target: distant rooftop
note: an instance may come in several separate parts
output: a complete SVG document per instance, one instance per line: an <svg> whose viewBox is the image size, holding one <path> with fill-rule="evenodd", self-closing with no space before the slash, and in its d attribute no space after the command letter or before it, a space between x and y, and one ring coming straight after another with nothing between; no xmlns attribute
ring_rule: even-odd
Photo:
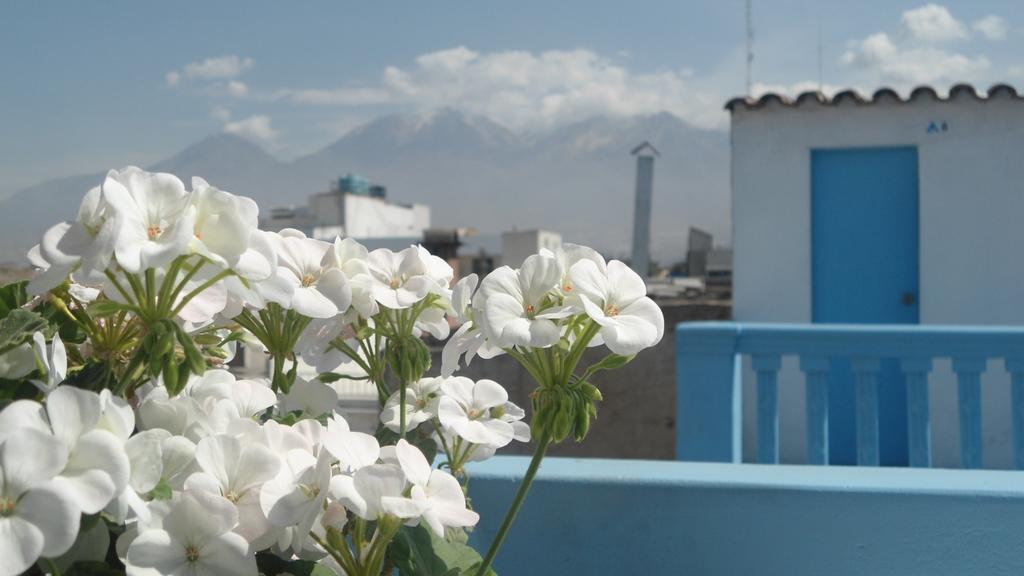
<svg viewBox="0 0 1024 576"><path fill-rule="evenodd" d="M1013 86L1005 84L996 84L990 87L986 93L980 93L970 84L955 84L949 91L946 97L941 96L932 86L920 86L912 90L905 99L896 90L889 88L882 88L874 92L870 97L866 97L855 90L846 90L838 92L830 97L820 91L806 91L794 98L773 92L766 93L758 98L746 97L733 98L726 103L725 108L732 112L741 107L749 110L762 108L773 103L787 107L797 107L808 105L834 106L845 103L861 105L869 105L886 102L907 104L924 99L935 101L952 101L965 98L980 101L1002 98L1016 100L1024 100Z"/></svg>

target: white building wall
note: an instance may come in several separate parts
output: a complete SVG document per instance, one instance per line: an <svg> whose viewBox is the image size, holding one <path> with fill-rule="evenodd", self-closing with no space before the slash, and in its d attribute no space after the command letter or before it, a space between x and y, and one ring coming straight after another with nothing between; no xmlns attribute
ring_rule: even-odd
<svg viewBox="0 0 1024 576"><path fill-rule="evenodd" d="M351 194L344 194L344 220L343 225L346 235L356 238L397 237L422 237L424 230L430 226L429 208L421 205L407 206L389 203L381 199Z"/></svg>
<svg viewBox="0 0 1024 576"><path fill-rule="evenodd" d="M791 108L774 101L757 110L737 105L732 115L732 148L734 280L734 317L740 321L811 322L811 264L810 153L811 149L915 145L918 149L920 194L920 320L926 324L1024 324L1024 224L1024 103L1002 93L985 102L963 93L948 102L924 96L906 104L888 98L865 106L847 100L835 106L810 102ZM986 466L1010 467L1009 382L999 362L983 381ZM932 381L933 446L937 465L957 465L956 392L947 362L941 362ZM782 375L782 458L798 462L804 459L803 380L791 361ZM745 402L745 430L754 430L753 406ZM947 132L928 134L929 123L948 124ZM753 436L744 439L745 452L753 449ZM745 397L753 398L749 377Z"/></svg>
<svg viewBox="0 0 1024 576"><path fill-rule="evenodd" d="M502 251L501 264L517 268L531 255L536 254L542 247L555 252L560 246L562 241L561 235L554 232L539 230L528 230L524 231L516 231L504 232L502 236Z"/></svg>

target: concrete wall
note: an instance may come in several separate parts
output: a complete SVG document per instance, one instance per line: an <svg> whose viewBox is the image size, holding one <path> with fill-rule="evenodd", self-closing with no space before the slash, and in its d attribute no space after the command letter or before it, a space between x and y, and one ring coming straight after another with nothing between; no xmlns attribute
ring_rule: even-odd
<svg viewBox="0 0 1024 576"><path fill-rule="evenodd" d="M561 245L562 239L559 233L540 230L527 230L525 231L511 231L502 233L502 252L501 265L507 265L514 268L519 268L528 256L538 253L541 248L555 250Z"/></svg>
<svg viewBox="0 0 1024 576"><path fill-rule="evenodd" d="M346 235L355 238L392 237L422 237L424 230L429 227L429 208L422 206L417 207L392 204L380 199L350 194L345 194L344 199L344 224Z"/></svg>
<svg viewBox="0 0 1024 576"><path fill-rule="evenodd" d="M674 327L678 322L704 320L728 320L731 311L727 304L707 303L688 303L676 304L661 302L666 322L665 338L656 347L643 351L627 366L613 372L599 372L592 381L601 389L605 400L599 407L599 413L585 442L577 444L571 438L550 448L552 455L621 458L674 459L676 438L676 348ZM474 379L489 378L501 383L509 392L510 400L528 411L527 422L532 418L529 394L537 387L532 378L514 359L504 355L490 360L477 359L457 373ZM502 450L501 454L526 454L532 451L534 445L514 442ZM587 352L580 366L585 366L600 359L608 351L602 347ZM441 365L438 349L433 356L434 367Z"/></svg>
<svg viewBox="0 0 1024 576"><path fill-rule="evenodd" d="M739 321L810 322L811 314L810 150L817 148L834 148L915 145L919 152L920 198L920 322L930 324L1024 324L1024 308L1021 304L1024 266L1018 252L1024 243L1024 227L1018 223L1024 211L1024 102L1000 94L985 102L963 94L947 102L924 97L905 104L890 99L859 106L847 100L835 106L811 102L790 108L774 102L754 111L738 105L732 116L732 146L734 281L734 317ZM1008 376L989 372L984 385L986 466L1009 466ZM782 375L782 457L788 461L802 461L802 379L791 365ZM931 384L933 421L956 424L956 393L947 367L941 366ZM934 430L935 461L939 466L956 463L956 431L945 428ZM931 122L949 129L927 133ZM745 420L746 428L753 428L753 420Z"/></svg>
<svg viewBox="0 0 1024 576"><path fill-rule="evenodd" d="M963 95L953 101L929 101L923 98L907 103L880 102L872 105L843 104L832 106L809 103L795 108L772 104L756 111L738 107L732 116L733 244L735 251L735 319L742 321L811 321L810 220L810 149L917 145L920 175L921 317L923 323L981 324L1015 324L1024 322L1024 306L1020 305L1024 268L1018 252L1024 241L1024 228L1018 223L1024 211L1024 102L1000 96L985 102ZM931 122L946 123L949 131L929 134L926 130Z"/></svg>
<svg viewBox="0 0 1024 576"><path fill-rule="evenodd" d="M507 575L678 575L725 576L752 574L793 576L1021 574L1024 566L1024 473L1015 472L774 466L566 459L546 459L495 564L496 573ZM470 498L482 519L469 540L476 549L486 551L528 466L528 458L499 457L470 467Z"/></svg>

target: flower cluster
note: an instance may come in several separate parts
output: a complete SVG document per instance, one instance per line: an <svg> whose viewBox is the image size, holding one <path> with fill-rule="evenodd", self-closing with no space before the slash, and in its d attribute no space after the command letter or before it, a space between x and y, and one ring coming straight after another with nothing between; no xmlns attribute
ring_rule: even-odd
<svg viewBox="0 0 1024 576"><path fill-rule="evenodd" d="M301 562L315 562L337 574L377 576L390 565L405 574L424 574L411 551L395 552L398 543L468 548L456 534L478 524L467 498L467 463L485 459L513 441L537 443L537 465L551 442L585 437L602 395L589 380L596 371L619 367L663 337L663 318L640 277L624 265L575 244L529 257L518 270L503 266L480 280L474 274L455 281L452 266L420 246L370 251L350 237L326 243L295 230L261 231L256 203L193 178L190 192L176 176L129 168L113 171L85 196L75 220L51 227L28 256L39 271L31 283L0 288L0 376L13 384L2 392L0 416L0 576L20 573L34 566L57 573L79 562L119 558L127 575L285 573ZM454 375L461 363L502 354L514 356L536 379L531 422L499 383ZM344 416L345 399L332 384L356 380L371 385L378 395L380 425L373 433L352 429ZM241 344L267 356L268 378L239 379L226 369ZM439 376L432 376L428 336L445 343ZM604 344L612 353L578 372L585 350ZM486 574L504 534L472 571ZM514 505L519 506L533 476L529 474ZM433 536L411 537L417 529Z"/></svg>

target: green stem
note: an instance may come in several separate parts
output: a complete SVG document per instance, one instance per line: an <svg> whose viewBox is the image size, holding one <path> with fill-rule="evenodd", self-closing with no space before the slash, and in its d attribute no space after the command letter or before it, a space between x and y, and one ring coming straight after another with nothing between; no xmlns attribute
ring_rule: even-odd
<svg viewBox="0 0 1024 576"><path fill-rule="evenodd" d="M400 412L400 437L405 439L407 430L406 415L406 393L407 384L404 382L400 382L399 396Z"/></svg>
<svg viewBox="0 0 1024 576"><path fill-rule="evenodd" d="M61 576L61 572L59 568L56 564L53 559L45 558L45 561L48 567L50 576Z"/></svg>
<svg viewBox="0 0 1024 576"><path fill-rule="evenodd" d="M540 438L523 481L516 494L515 498L485 556L476 576L486 576L514 521L523 503L531 485L538 471L551 439L551 434L546 428Z"/></svg>

